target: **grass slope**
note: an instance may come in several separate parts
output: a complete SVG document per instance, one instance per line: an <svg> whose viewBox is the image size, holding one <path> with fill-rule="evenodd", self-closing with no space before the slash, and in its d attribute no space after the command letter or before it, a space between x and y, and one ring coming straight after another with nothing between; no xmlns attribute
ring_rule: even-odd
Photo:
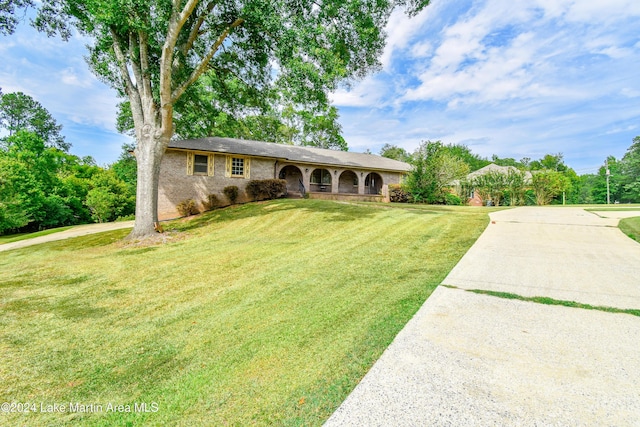
<svg viewBox="0 0 640 427"><path fill-rule="evenodd" d="M618 227L619 227L621 231L631 238L640 243L640 216L636 217L627 218L620 220Z"/></svg>
<svg viewBox="0 0 640 427"><path fill-rule="evenodd" d="M50 229L45 230L37 232L29 233L12 234L10 235L0 236L0 244L4 244L33 238L47 235L56 233L67 230L73 228L73 226L64 226L66 227L61 227Z"/></svg>
<svg viewBox="0 0 640 427"><path fill-rule="evenodd" d="M181 238L160 246L128 247L117 241L129 232L121 230L0 253L0 401L36 403L37 412L0 414L0 422L15 425L75 425L104 426L151 425L321 425L351 391L400 330L486 227L488 218L484 209L420 207L383 209L312 200L282 200L223 209L167 226L181 231ZM41 406L57 404L66 405L66 413L40 413ZM140 412L135 403L147 403L150 412Z"/></svg>

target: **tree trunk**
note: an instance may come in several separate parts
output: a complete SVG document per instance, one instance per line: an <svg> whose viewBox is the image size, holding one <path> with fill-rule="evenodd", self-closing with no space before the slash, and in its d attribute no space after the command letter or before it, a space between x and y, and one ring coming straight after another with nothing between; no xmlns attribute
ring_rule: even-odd
<svg viewBox="0 0 640 427"><path fill-rule="evenodd" d="M161 162L169 140L168 136L157 136L161 132L154 132L154 129L149 125L145 125L141 137L138 142L135 152L137 163L137 177L136 206L135 225L129 237L137 239L149 237L155 234L155 225L158 221L158 188L160 168Z"/></svg>

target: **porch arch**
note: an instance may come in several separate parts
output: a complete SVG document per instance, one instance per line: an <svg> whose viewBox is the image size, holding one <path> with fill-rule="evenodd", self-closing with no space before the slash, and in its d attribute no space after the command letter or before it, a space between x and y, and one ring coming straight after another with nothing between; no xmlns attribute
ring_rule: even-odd
<svg viewBox="0 0 640 427"><path fill-rule="evenodd" d="M315 192L332 192L332 179L331 174L328 169L321 168L317 168L312 171L310 178L310 191Z"/></svg>
<svg viewBox="0 0 640 427"><path fill-rule="evenodd" d="M381 194L382 190L383 182L382 177L378 173L372 172L367 175L365 179L365 194Z"/></svg>
<svg viewBox="0 0 640 427"><path fill-rule="evenodd" d="M304 180L302 171L296 166L292 165L287 165L282 168L279 173L279 178L285 180L287 184L286 185L288 192L296 192L300 191L300 186L303 185Z"/></svg>
<svg viewBox="0 0 640 427"><path fill-rule="evenodd" d="M353 193L358 194L358 178L355 172L350 170L346 170L341 173L339 178L338 187L339 193Z"/></svg>

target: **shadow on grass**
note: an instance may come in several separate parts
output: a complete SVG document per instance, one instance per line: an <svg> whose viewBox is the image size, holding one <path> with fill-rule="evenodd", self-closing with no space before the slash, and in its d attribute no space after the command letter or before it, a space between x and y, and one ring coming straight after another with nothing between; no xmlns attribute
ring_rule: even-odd
<svg viewBox="0 0 640 427"><path fill-rule="evenodd" d="M4 311L8 312L23 313L50 313L58 316L64 319L76 320L90 318L97 318L102 317L107 314L108 310L103 307L97 307L88 303L86 298L81 295L74 295L63 298L57 298L49 296L33 296L11 300L2 305ZM61 281L53 280L46 283L49 286L79 284L90 280L89 276L79 276L66 279ZM14 281L7 287L20 287L31 286L34 284L26 281ZM5 283L1 286L5 289Z"/></svg>
<svg viewBox="0 0 640 427"><path fill-rule="evenodd" d="M214 210L189 218L180 219L169 222L164 228L169 229L174 229L178 231L188 231L200 228L215 223L222 223L240 219L264 216L278 212L298 210L321 213L327 216L326 221L335 222L351 221L367 217L373 217L376 213L369 207L319 200L301 199L279 199L265 202L255 202L239 205L234 205Z"/></svg>

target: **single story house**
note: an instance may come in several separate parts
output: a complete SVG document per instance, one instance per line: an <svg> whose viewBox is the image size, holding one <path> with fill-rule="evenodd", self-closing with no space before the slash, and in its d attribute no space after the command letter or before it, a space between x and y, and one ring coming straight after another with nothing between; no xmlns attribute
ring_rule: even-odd
<svg viewBox="0 0 640 427"><path fill-rule="evenodd" d="M250 180L272 179L277 178L286 180L288 195L302 197L306 192L311 198L388 201L388 184L399 184L412 167L408 164L376 155L237 139L213 137L198 139L171 141L161 162L158 199L158 214L160 219L168 219L180 216L176 208L179 203L192 198L202 210L202 201L207 199L210 194L215 194L220 201L227 202L222 190L228 186L237 186L239 190L238 202L250 201L244 189Z"/></svg>

